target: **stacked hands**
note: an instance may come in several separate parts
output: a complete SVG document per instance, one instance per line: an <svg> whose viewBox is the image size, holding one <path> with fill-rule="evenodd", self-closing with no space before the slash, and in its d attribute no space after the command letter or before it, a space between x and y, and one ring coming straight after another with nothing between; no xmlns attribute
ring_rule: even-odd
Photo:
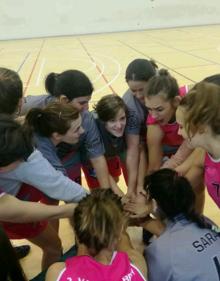
<svg viewBox="0 0 220 281"><path fill-rule="evenodd" d="M123 208L125 213L128 218L128 225L131 226L138 226L142 227L154 235L158 237L163 233L165 229L165 225L164 222L156 215L155 217L155 211L156 207L155 204L156 204L154 199L149 198L149 195L143 190L136 194L128 195L128 194L123 197L122 196L122 200Z"/></svg>
<svg viewBox="0 0 220 281"><path fill-rule="evenodd" d="M150 219L150 215L153 211L153 200L149 198L149 197L144 190L143 190L136 194L132 194L130 195L128 194L123 197L122 198L122 202L125 213L128 216L129 220L129 225L132 221L132 224L139 226L148 219Z"/></svg>

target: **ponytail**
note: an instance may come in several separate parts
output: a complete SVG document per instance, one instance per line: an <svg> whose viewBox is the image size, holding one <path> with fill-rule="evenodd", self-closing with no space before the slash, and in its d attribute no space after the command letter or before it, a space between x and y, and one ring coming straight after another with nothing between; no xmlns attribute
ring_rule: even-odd
<svg viewBox="0 0 220 281"><path fill-rule="evenodd" d="M30 110L26 116L25 122L25 126L29 127L31 129L36 133L41 136L46 137L51 137L54 132L64 135L68 131L71 126L71 123L75 120L79 118L79 113L78 109L74 108L70 103L64 104L57 102L53 102L55 103L50 104L43 109L38 108L34 108Z"/></svg>
<svg viewBox="0 0 220 281"><path fill-rule="evenodd" d="M25 124L24 124L26 128L29 128L29 130L33 130L36 133L42 136L49 137L52 135L49 132L48 124L50 121L48 117L49 117L44 111L43 109L38 108L34 108L30 110L26 116L25 120Z"/></svg>
<svg viewBox="0 0 220 281"><path fill-rule="evenodd" d="M69 101L73 100L74 98L86 96L91 96L93 91L93 86L89 78L82 72L78 70L67 70L59 74L53 72L49 74L48 75L45 80L45 88L48 93L53 96L56 97L63 95L67 97Z"/></svg>
<svg viewBox="0 0 220 281"><path fill-rule="evenodd" d="M55 85L57 78L59 74L57 74L53 72L52 72L48 74L45 80L45 88L48 93L52 96L56 96L54 94Z"/></svg>
<svg viewBox="0 0 220 281"><path fill-rule="evenodd" d="M175 97L179 95L179 88L178 84L176 80L173 76L171 76L167 69L160 69L157 74L150 79L147 86L147 90L145 94L146 97L155 96L162 93L164 94L167 100L171 100Z"/></svg>

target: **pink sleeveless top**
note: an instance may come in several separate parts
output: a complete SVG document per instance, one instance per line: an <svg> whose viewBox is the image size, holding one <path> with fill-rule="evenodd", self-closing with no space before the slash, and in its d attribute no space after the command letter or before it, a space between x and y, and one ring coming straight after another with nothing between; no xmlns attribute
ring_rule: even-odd
<svg viewBox="0 0 220 281"><path fill-rule="evenodd" d="M207 153L206 152L205 159L205 182L209 194L217 205L219 208L220 206L220 158L219 160L215 160L211 158L211 156Z"/></svg>
<svg viewBox="0 0 220 281"><path fill-rule="evenodd" d="M150 125L157 124L159 125L164 134L164 136L162 140L164 154L169 156L170 155L174 154L182 143L184 141L183 140L182 136L178 135L179 126L176 122L168 124L162 125L158 124L154 117L151 115L149 113L146 121L146 125ZM179 94L182 98L188 91L188 86L183 86L179 88Z"/></svg>
<svg viewBox="0 0 220 281"><path fill-rule="evenodd" d="M127 254L122 252L114 252L112 262L108 265L104 265L96 261L90 256L75 256L66 260L66 268L61 272L59 277L58 277L57 281L141 281L146 280L138 269L133 265L130 262Z"/></svg>
<svg viewBox="0 0 220 281"><path fill-rule="evenodd" d="M179 95L182 97L186 95L188 93L189 89L188 85L184 85L184 86L179 87Z"/></svg>
<svg viewBox="0 0 220 281"><path fill-rule="evenodd" d="M162 125L158 124L164 133L164 136L162 140L162 143L168 145L179 146L183 141L183 140L182 136L178 135L179 125L175 122L173 123ZM154 117L153 117L149 114L147 118L147 125L150 125L157 124L157 122Z"/></svg>

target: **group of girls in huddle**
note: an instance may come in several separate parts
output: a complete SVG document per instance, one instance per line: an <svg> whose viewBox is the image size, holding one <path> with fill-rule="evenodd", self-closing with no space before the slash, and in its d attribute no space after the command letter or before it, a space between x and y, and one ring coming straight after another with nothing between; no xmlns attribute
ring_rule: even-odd
<svg viewBox="0 0 220 281"><path fill-rule="evenodd" d="M219 173L219 156L220 89L217 85L218 75L208 78L194 86L189 92L187 87L179 87L176 80L165 69L158 70L155 62L137 58L129 64L126 71L126 81L129 88L122 98L114 94L104 96L97 103L92 112L87 111L93 90L92 84L85 74L77 70L68 70L59 74L51 73L46 77L45 87L48 94L37 96L22 97L22 83L16 72L0 67L0 187L3 192L0 200L8 197L5 193L15 196L17 200L43 203L49 205L57 205L60 199L66 202L80 202L74 213L73 224L78 244L78 257L69 260L64 264L56 264L48 271L47 280L89 279L93 276L100 279L104 276L111 276L108 280L128 280L146 280L146 266L139 255L132 247L125 230L125 224L120 203L112 191L119 196L123 194L117 183L122 170L127 186L127 197L124 208L131 216L140 217L139 223L145 229L158 237L146 249L146 256L149 280L185 280L184 272L190 273L186 280L207 280L206 273L213 280L218 280L218 253L220 246L218 235L214 231L213 223L202 216L204 193L203 177L209 193L216 204L220 206L219 193L220 182ZM58 224L44 219L68 217L73 210L73 204L68 204L61 209L57 206L44 206L46 215L33 213L28 219L19 221L1 218L1 223L9 238L15 239L26 238L43 249L42 269L46 268L60 258L62 247L58 234ZM94 190L90 195L81 185L81 167L84 172L89 188ZM209 269L199 267L199 263L207 263L212 258ZM22 125L15 119L18 115L25 115ZM188 239L190 247L182 251L181 246ZM88 275L82 275L82 266L88 268ZM188 263L187 256L193 256L194 263ZM197 237L205 237L206 245ZM118 268L118 261L125 265ZM105 191L97 187L113 189ZM175 259L166 258L167 253ZM127 255L120 252L126 251ZM108 269L104 265L110 265Z"/></svg>

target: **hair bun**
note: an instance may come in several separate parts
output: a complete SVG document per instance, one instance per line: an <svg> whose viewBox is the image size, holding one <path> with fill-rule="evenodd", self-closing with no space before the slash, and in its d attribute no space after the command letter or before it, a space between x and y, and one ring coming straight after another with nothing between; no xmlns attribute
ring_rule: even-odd
<svg viewBox="0 0 220 281"><path fill-rule="evenodd" d="M154 59L150 59L149 61L155 69L155 70L158 69L158 65L156 63Z"/></svg>
<svg viewBox="0 0 220 281"><path fill-rule="evenodd" d="M160 69L158 72L160 76L169 76L170 75L167 69Z"/></svg>

